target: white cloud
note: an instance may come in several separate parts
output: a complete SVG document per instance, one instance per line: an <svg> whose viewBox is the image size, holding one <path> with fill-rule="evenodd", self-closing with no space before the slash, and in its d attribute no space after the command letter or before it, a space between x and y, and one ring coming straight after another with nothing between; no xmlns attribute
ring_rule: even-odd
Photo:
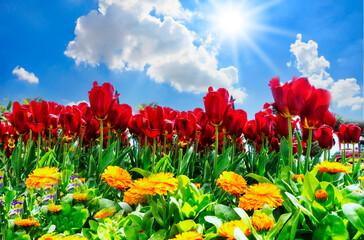
<svg viewBox="0 0 364 240"><path fill-rule="evenodd" d="M19 80L23 80L33 84L37 84L39 83L39 79L34 75L34 73L27 72L24 68L17 66L13 69L12 74L13 74L17 76Z"/></svg>
<svg viewBox="0 0 364 240"><path fill-rule="evenodd" d="M76 102L72 101L67 103L66 105L71 106L81 104L79 103L84 102L88 104L89 106L89 102L84 100L83 100Z"/></svg>
<svg viewBox="0 0 364 240"><path fill-rule="evenodd" d="M302 35L297 33L297 38L295 43L290 45L290 51L295 55L296 59L295 66L302 75L309 78L310 82L315 86L321 88L326 88L333 83L333 79L331 78L329 73L326 72L326 68L330 68L330 63L326 60L324 56L318 57L318 45L314 40L310 40L306 43L302 41ZM287 63L287 66L291 66L291 63Z"/></svg>
<svg viewBox="0 0 364 240"><path fill-rule="evenodd" d="M211 47L211 36L201 42L196 33L187 29L183 21L191 19L194 13L184 9L178 0L136 0L132 1L120 0L99 0L99 11L93 10L88 15L78 18L75 30L75 39L68 44L65 54L75 60L77 64L83 63L95 66L106 64L110 70L124 71L135 70L142 71L146 69L147 76L159 83L168 83L179 91L184 91L197 93L206 92L209 86L226 88L233 93L238 102L242 102L247 95L245 89L234 87L238 82L238 71L234 66L220 67L216 58L218 52L216 47ZM201 43L197 46L195 42Z"/></svg>
<svg viewBox="0 0 364 240"><path fill-rule="evenodd" d="M295 66L302 75L308 78L311 83L316 87L330 89L332 96L332 100L336 102L338 107L351 107L352 111L360 109L363 105L363 97L357 96L361 94L360 88L355 78L351 78L341 79L337 81L334 81L325 69L330 67L330 62L326 60L324 56L318 57L318 45L314 40L310 40L306 43L302 41L302 34L297 34L296 42L290 46L290 50L294 55L296 59ZM292 65L291 61L287 63L288 68ZM337 60L340 61L341 57Z"/></svg>
<svg viewBox="0 0 364 240"><path fill-rule="evenodd" d="M357 83L357 80L354 78L348 78L346 79L341 79L336 82L332 85L331 90L333 100L337 101L338 105L338 107L342 107L347 106L351 107L351 110L356 110L360 109L363 105L364 100L363 97L355 96L359 94L360 94L360 87Z"/></svg>

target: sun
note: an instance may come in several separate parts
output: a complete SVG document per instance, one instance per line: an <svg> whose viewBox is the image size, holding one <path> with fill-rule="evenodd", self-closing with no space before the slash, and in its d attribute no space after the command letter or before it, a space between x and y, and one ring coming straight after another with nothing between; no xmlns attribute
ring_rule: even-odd
<svg viewBox="0 0 364 240"><path fill-rule="evenodd" d="M216 18L215 20L217 24L217 30L223 34L231 36L242 35L246 34L246 32L248 29L249 23L249 19L246 18L247 14L243 11L240 9L235 9L231 7L227 7L220 10L216 13Z"/></svg>

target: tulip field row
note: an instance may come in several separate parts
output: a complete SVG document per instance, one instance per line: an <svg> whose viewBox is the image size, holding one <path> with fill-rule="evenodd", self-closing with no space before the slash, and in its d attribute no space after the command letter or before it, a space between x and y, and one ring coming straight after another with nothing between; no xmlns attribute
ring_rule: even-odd
<svg viewBox="0 0 364 240"><path fill-rule="evenodd" d="M116 93L110 82L99 85L96 81L88 93L89 102L71 106L64 106L51 101L9 102L7 109L0 117L0 238L10 240L33 239L50 240L54 239L131 240L172 240L255 239L259 240L278 239L364 239L364 181L361 156L348 157L344 151L338 161L330 150L334 145L333 134L337 135L340 143L351 148L360 141L361 130L358 124L342 124L334 134L336 119L330 110L331 96L329 91L316 88L305 78L295 78L282 85L276 76L267 85L267 91L271 91L274 101L265 105L252 121L247 119L247 113L241 109L236 109L227 89L210 89L202 100L205 108L196 108L190 111L181 111L161 106L133 109ZM311 147L316 141L322 150L315 156L311 157Z"/></svg>

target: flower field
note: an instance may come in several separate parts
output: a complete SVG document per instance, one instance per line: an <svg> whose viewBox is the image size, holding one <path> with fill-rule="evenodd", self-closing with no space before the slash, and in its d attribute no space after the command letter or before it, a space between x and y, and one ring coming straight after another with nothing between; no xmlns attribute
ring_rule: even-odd
<svg viewBox="0 0 364 240"><path fill-rule="evenodd" d="M0 117L0 237L7 240L34 239L49 240L53 239L134 240L156 240L171 239L175 240L252 239L264 240L273 239L364 239L364 174L361 168L362 156L349 158L343 152L340 162L330 150L334 143L333 134L337 134L341 144L352 146L360 141L361 129L357 124L340 125L338 132L334 133L335 117L329 110L331 99L329 91L312 87L307 78L295 78L282 86L278 78L273 78L268 84L275 102L265 104L262 111L255 114L255 119L249 120L244 110L234 108L234 102L225 88L214 90L211 86L203 100L204 109L198 108L187 112L159 106L133 110L129 105L118 103L124 99L114 94L114 88L110 83L94 84L88 93L89 102L71 106L63 106L51 101L32 101L28 103L10 102L7 111ZM318 155L311 157L311 145L317 141L321 149Z"/></svg>

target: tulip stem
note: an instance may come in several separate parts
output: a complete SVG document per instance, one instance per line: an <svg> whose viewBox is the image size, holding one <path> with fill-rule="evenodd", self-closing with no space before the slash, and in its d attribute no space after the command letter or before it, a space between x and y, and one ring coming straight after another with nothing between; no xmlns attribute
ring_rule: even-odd
<svg viewBox="0 0 364 240"><path fill-rule="evenodd" d="M216 129L215 136L215 146L214 161L213 170L213 174L212 178L214 179L215 182L215 176L217 169L217 161L218 145L218 126L216 126L215 129Z"/></svg>
<svg viewBox="0 0 364 240"><path fill-rule="evenodd" d="M352 150L353 148L352 153L352 171L354 175L355 165L355 146L356 145L352 144Z"/></svg>
<svg viewBox="0 0 364 240"><path fill-rule="evenodd" d="M111 131L109 127L108 130L108 134L107 147L110 145L111 137Z"/></svg>
<svg viewBox="0 0 364 240"><path fill-rule="evenodd" d="M236 148L236 137L233 137L233 144L232 148L231 163L235 162L234 161Z"/></svg>
<svg viewBox="0 0 364 240"><path fill-rule="evenodd" d="M288 158L289 156L288 163L290 168L292 169L293 161L294 161L293 156L293 143L292 128L291 117L288 117L288 123L289 141L289 153ZM297 167L297 172L299 175L299 160L298 158Z"/></svg>
<svg viewBox="0 0 364 240"><path fill-rule="evenodd" d="M197 158L198 151L199 135L199 133L201 132L197 131L197 136L195 146L195 154L193 160L192 158L191 171L191 177L193 177L194 173L194 169Z"/></svg>
<svg viewBox="0 0 364 240"><path fill-rule="evenodd" d="M103 144L103 121L104 120L100 119L100 138L99 142L100 140L99 147L100 145L99 152L99 166L101 163L102 154Z"/></svg>
<svg viewBox="0 0 364 240"><path fill-rule="evenodd" d="M118 130L116 133L117 141L116 156L117 157L118 157L121 143L121 132Z"/></svg>
<svg viewBox="0 0 364 240"><path fill-rule="evenodd" d="M82 126L81 129L82 129L80 143L79 152L82 153L82 146L83 142L84 130L85 127Z"/></svg>
<svg viewBox="0 0 364 240"><path fill-rule="evenodd" d="M48 151L52 150L51 149L51 130L49 130L49 138L48 147Z"/></svg>
<svg viewBox="0 0 364 240"><path fill-rule="evenodd" d="M17 164L16 179L16 183L19 184L21 179L20 178L20 173L21 163L20 161L22 149L22 135L20 135L18 140L20 149L18 149L19 151L17 158Z"/></svg>
<svg viewBox="0 0 364 240"><path fill-rule="evenodd" d="M164 145L163 152L165 155L166 151L166 139L167 135L165 133L164 135Z"/></svg>
<svg viewBox="0 0 364 240"><path fill-rule="evenodd" d="M311 151L312 135L312 129L309 129L309 132L308 141L306 155L305 164L304 173L306 173L309 169L308 170L309 166L310 156Z"/></svg>
<svg viewBox="0 0 364 240"><path fill-rule="evenodd" d="M38 139L37 154L37 159L36 168L40 167L38 166L40 158L40 152L41 138L41 132L38 132Z"/></svg>
<svg viewBox="0 0 364 240"><path fill-rule="evenodd" d="M29 140L28 138L26 149L25 148L26 154L32 145L32 131L30 128L29 135Z"/></svg>
<svg viewBox="0 0 364 240"><path fill-rule="evenodd" d="M152 167L151 172L154 173L155 158L156 148L156 137L154 137L153 140L153 148L152 163Z"/></svg>

